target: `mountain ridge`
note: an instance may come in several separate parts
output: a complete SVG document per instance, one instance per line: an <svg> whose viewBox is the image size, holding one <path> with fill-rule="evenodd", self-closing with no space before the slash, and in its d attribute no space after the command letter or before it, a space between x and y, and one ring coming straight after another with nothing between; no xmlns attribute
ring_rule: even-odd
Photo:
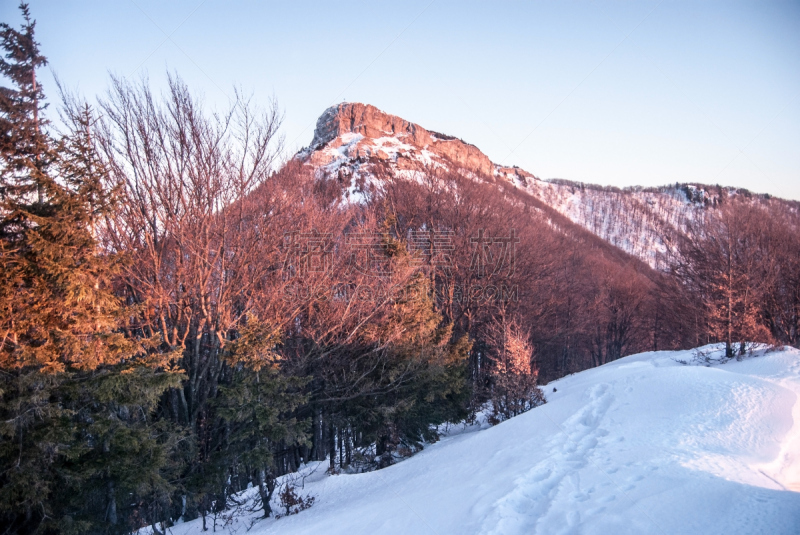
<svg viewBox="0 0 800 535"><path fill-rule="evenodd" d="M452 135L438 133L367 104L359 103L340 103L325 110L318 119L311 145L299 151L295 158L315 168L321 176L334 177L347 186L345 196L356 203L372 188L381 188L379 177L383 171L407 179L417 179L419 174L442 169L459 171L494 184L503 189L513 188L533 197L597 236L659 270L667 270L676 239L695 221L703 218L705 208L717 206L732 196L743 196L758 202L783 204L797 211L800 203L776 198L766 194L755 194L740 188L678 182L660 187L633 187L620 188L559 179L544 179L516 166L505 166L495 163L476 146Z"/></svg>

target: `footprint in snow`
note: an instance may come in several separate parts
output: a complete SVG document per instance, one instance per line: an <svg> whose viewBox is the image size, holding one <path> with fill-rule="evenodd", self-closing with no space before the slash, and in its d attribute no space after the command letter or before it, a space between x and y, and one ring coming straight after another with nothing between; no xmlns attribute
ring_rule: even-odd
<svg viewBox="0 0 800 535"><path fill-rule="evenodd" d="M580 524L581 518L579 511L570 511L567 515L567 523L569 527L574 527Z"/></svg>

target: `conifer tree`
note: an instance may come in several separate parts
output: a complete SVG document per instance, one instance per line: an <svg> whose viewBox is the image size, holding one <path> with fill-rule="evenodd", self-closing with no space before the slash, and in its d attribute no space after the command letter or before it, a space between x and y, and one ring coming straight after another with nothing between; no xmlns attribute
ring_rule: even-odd
<svg viewBox="0 0 800 535"><path fill-rule="evenodd" d="M151 416L162 391L178 382L179 375L167 367L170 355L161 351L157 339L135 340L124 334L125 309L112 290L111 281L120 258L98 249L97 222L114 207L114 191L104 189L105 169L97 155L90 132L93 120L90 108L66 107L70 132L57 142L41 116L43 93L36 81L36 68L47 62L38 49L27 5L20 5L24 20L22 30L0 25L0 37L5 56L0 62L0 70L14 85L0 89L0 268L3 274L0 295L0 522L12 532L126 531L138 527L135 501L141 500L138 510L153 509L146 495L170 490L163 476L172 434L152 423ZM122 503L130 515L121 518Z"/></svg>
<svg viewBox="0 0 800 535"><path fill-rule="evenodd" d="M275 481L278 471L274 465L276 451L307 443L308 422L294 417L295 410L308 399L301 390L309 379L291 375L285 368L286 363L277 348L280 342L279 332L269 327L253 315L248 315L244 326L227 353L227 361L231 367L227 383L220 387L220 394L214 403L224 431L219 434L225 438L216 456L217 466L224 469L238 465L244 468L245 473L252 472L259 491L259 497L265 518L271 515L270 499L275 488Z"/></svg>
<svg viewBox="0 0 800 535"><path fill-rule="evenodd" d="M35 22L31 19L28 5L23 2L20 7L24 22L19 31L6 23L0 23L0 45L5 53L0 58L0 72L13 83L13 87L0 87L0 156L3 164L0 170L0 196L20 199L32 193L39 193L37 181L42 179L52 158L50 142L45 130L48 123L39 115L44 108L44 93L36 78L36 69L47 64L46 58L39 52L39 46L35 39Z"/></svg>

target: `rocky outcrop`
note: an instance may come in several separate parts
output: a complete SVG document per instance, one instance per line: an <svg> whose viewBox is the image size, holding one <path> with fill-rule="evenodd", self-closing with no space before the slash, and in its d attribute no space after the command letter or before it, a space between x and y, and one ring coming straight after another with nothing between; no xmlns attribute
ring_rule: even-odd
<svg viewBox="0 0 800 535"><path fill-rule="evenodd" d="M388 114L371 105L358 103L343 103L326 110L318 119L310 148L299 155L304 161L319 167L335 163L341 159L372 158L392 162L404 170L426 165L438 160L446 160L462 168L476 171L488 177L493 176L495 165L476 147L457 138L428 131L420 126L393 115Z"/></svg>
<svg viewBox="0 0 800 535"><path fill-rule="evenodd" d="M422 127L398 117L383 112L372 105L357 103L343 103L327 109L317 121L312 147L325 144L346 133L362 134L366 138L371 138L375 139L387 136L401 137L421 148L432 143L432 139L430 133Z"/></svg>
<svg viewBox="0 0 800 535"><path fill-rule="evenodd" d="M459 140L438 140L436 146L436 151L458 165L467 169L473 169L487 176L493 176L494 164L477 147Z"/></svg>

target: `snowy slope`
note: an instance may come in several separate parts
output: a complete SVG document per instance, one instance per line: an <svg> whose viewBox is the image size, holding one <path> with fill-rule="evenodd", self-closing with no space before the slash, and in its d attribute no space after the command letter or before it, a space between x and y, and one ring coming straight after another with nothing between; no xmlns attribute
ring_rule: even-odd
<svg viewBox="0 0 800 535"><path fill-rule="evenodd" d="M686 231L686 225L704 216L703 203L692 202L681 189L671 186L650 189L632 188L623 190L592 185L573 184L566 182L540 180L535 178L512 183L547 204L566 217L608 242L649 264L654 269L667 270L670 261L669 252L674 245L676 237Z"/></svg>
<svg viewBox="0 0 800 535"><path fill-rule="evenodd" d="M258 520L248 532L256 534L540 534L781 534L800 533L800 350L757 352L741 361L707 365L693 351L638 354L558 380L544 387L549 403L490 429L464 431L447 437L408 460L374 473L328 476L321 466L305 480L304 492L315 495L313 508L278 520ZM200 532L199 520L171 528L175 535ZM253 519L241 518L228 527L243 534Z"/></svg>
<svg viewBox="0 0 800 535"><path fill-rule="evenodd" d="M678 237L686 233L689 225L702 224L708 213L708 207L714 206L728 198L737 197L745 202L758 204L776 213L797 210L797 204L731 187L707 186L686 184L663 186L656 188L631 187L622 189L560 180L541 180L535 177L498 173L499 177L540 200L571 220L606 241L645 262L655 269L667 271L672 263Z"/></svg>

